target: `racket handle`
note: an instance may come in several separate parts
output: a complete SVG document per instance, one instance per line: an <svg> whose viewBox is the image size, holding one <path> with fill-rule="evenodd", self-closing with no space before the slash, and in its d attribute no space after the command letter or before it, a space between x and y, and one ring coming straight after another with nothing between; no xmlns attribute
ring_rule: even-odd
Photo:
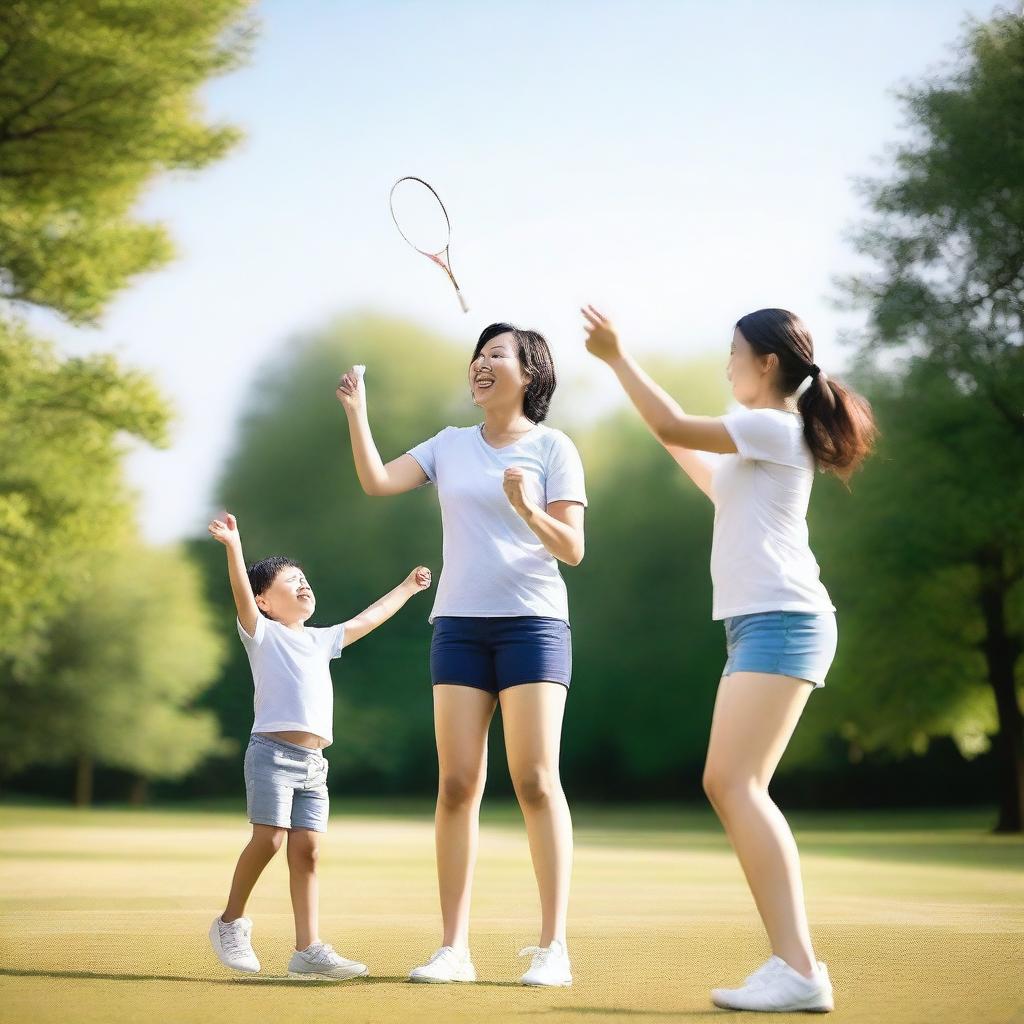
<svg viewBox="0 0 1024 1024"><path fill-rule="evenodd" d="M460 290L456 287L456 294L460 304L463 313L469 313L469 308Z"/></svg>
<svg viewBox="0 0 1024 1024"><path fill-rule="evenodd" d="M362 364L357 364L353 366L353 370L359 379L362 380L364 376L366 370L366 366Z"/></svg>

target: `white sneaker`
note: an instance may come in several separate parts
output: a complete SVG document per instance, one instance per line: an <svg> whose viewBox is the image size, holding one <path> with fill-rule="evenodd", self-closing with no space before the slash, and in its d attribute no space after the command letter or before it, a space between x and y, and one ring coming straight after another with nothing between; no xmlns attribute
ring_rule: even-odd
<svg viewBox="0 0 1024 1024"><path fill-rule="evenodd" d="M772 956L769 961L747 978L743 986L737 989L714 989L710 995L715 1006L730 1009L781 1012L801 1011L816 1012L829 1012L834 1008L833 991L825 962L818 961L816 975L809 980L780 958Z"/></svg>
<svg viewBox="0 0 1024 1024"><path fill-rule="evenodd" d="M773 954L768 960L753 972L744 980L743 985L745 986L763 974L773 971L786 962L779 957Z"/></svg>
<svg viewBox="0 0 1024 1024"><path fill-rule="evenodd" d="M260 971L260 964L252 948L251 941L252 921L245 917L240 917L229 923L225 923L219 915L210 926L209 935L211 944L221 964L231 969L246 973L256 973Z"/></svg>
<svg viewBox="0 0 1024 1024"><path fill-rule="evenodd" d="M530 968L520 979L521 984L528 986L567 987L573 985L569 959L566 947L561 941L555 940L547 947L532 946L521 949L519 956L533 955L533 959Z"/></svg>
<svg viewBox="0 0 1024 1024"><path fill-rule="evenodd" d="M328 944L318 942L312 944L304 950L294 952L288 965L287 976L292 979L303 980L345 980L366 975L369 971L365 964L342 957Z"/></svg>
<svg viewBox="0 0 1024 1024"><path fill-rule="evenodd" d="M409 982L432 983L463 982L476 982L476 973L468 950L458 950L450 946L443 946L435 952L427 964L414 968L409 975Z"/></svg>

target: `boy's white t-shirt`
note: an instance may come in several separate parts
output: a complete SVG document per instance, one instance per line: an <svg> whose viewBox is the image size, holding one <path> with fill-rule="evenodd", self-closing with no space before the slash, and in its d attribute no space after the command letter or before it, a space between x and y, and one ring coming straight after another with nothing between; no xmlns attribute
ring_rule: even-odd
<svg viewBox="0 0 1024 1024"><path fill-rule="evenodd" d="M515 443L496 450L483 439L481 423L470 427L447 427L408 452L437 486L443 527L443 566L429 622L439 616L504 617L525 615L558 618L568 623L567 591L556 560L512 507L502 487L505 468L520 467L525 471L525 491L542 510L552 501L564 500L587 504L582 463L575 445L565 433L539 423Z"/></svg>
<svg viewBox="0 0 1024 1024"><path fill-rule="evenodd" d="M344 642L344 623L324 628L310 627L294 630L261 614L251 637L236 618L239 635L248 655L254 682L254 721L251 732L303 731L315 734L329 743L333 741L333 688L329 668L329 661L340 656Z"/></svg>
<svg viewBox="0 0 1024 1024"><path fill-rule="evenodd" d="M763 611L801 611L820 613L835 611L809 546L806 516L816 467L804 435L801 415L773 409L740 409L721 418L738 451L718 457L712 472L712 490L715 512L711 565L714 620Z"/></svg>

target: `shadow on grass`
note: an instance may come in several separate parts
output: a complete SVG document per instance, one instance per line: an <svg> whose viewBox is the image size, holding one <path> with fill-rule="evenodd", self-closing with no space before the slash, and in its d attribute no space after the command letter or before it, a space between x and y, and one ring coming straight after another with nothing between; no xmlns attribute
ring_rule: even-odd
<svg viewBox="0 0 1024 1024"><path fill-rule="evenodd" d="M536 1010L516 1010L517 1016L542 1015L549 1014L595 1016L670 1018L676 1019L685 1018L701 1018L714 1019L743 1012L713 1008L706 1010L655 1010L638 1008L560 1006Z"/></svg>
<svg viewBox="0 0 1024 1024"><path fill-rule="evenodd" d="M341 982L328 980L312 981L276 977L242 976L230 978L213 978L158 974L139 974L74 971L30 970L0 968L0 977L17 977L141 983L139 982L169 982L220 986L330 988L342 985L346 988L381 985L411 985L406 976L371 976L351 979ZM554 1014L562 1015L675 1018L712 1018L724 1016L731 1011L714 1010L678 1010L668 1011L637 1008L574 1006L564 1004L533 1010L517 1009L516 1014L534 1016ZM476 986L488 987L523 988L519 983L510 981L478 982Z"/></svg>
<svg viewBox="0 0 1024 1024"><path fill-rule="evenodd" d="M207 985L291 987L309 988L329 988L343 985L347 988L371 985L412 985L406 976L369 976L336 981L328 979L316 980L292 979L282 976L270 976L262 977L257 975L222 978L198 977L178 975L114 973L83 971L27 970L23 969L0 968L0 977L17 977L132 982L160 981ZM477 985L485 987L521 987L515 982L478 982Z"/></svg>

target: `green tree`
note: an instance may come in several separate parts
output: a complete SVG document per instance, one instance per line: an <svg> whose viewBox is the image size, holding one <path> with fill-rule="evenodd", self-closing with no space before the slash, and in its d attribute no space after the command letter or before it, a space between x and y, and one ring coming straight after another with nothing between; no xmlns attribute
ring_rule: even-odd
<svg viewBox="0 0 1024 1024"><path fill-rule="evenodd" d="M179 779L207 755L225 750L214 714L191 708L195 699L215 678L223 661L224 641L212 624L198 570L173 549L154 549L128 536L94 553L78 594L52 621L45 653L32 670L21 674L2 690L3 712L0 716L0 772L7 774L36 761L74 761L77 769L76 804L90 803L94 762L130 771L141 779Z"/></svg>
<svg viewBox="0 0 1024 1024"><path fill-rule="evenodd" d="M803 761L818 757L822 741L835 732L845 738L854 761L871 752L923 753L932 737L951 736L966 757L989 749L988 735L999 729L986 649L992 627L985 598L992 569L973 556L1000 522L1012 533L1024 493L1024 451L1018 446L1001 445L1006 424L999 413L964 394L933 365L921 361L904 377L877 377L867 385L884 431L876 456L856 481L852 497L835 484L819 488L814 501L816 544L841 621L840 646L830 680L830 699L815 705L809 724L794 740L794 758ZM1006 629L1016 635L1024 624L1020 587L1010 589L1004 609Z"/></svg>
<svg viewBox="0 0 1024 1024"><path fill-rule="evenodd" d="M201 168L225 153L239 135L235 128L203 123L196 92L209 77L230 69L244 56L251 31L244 0L133 0L124 4L90 0L13 0L0 6L0 298L8 301L0 316L0 424L5 442L0 461L0 720L5 742L0 771L7 774L40 758L75 756L133 768L146 777L178 776L216 744L213 719L182 711L215 669L216 657L199 612L187 613L195 585L181 555L147 551L128 538L135 507L121 475L127 439L165 444L169 410L149 379L104 355L62 360L10 314L20 303L48 307L76 323L92 321L131 277L168 260L171 247L162 226L139 222L131 213L146 184L163 171ZM128 641L128 619L136 604L138 631L153 633L150 606L124 569L123 546L134 543L133 561L163 576L179 617L144 649ZM154 650L179 674L174 682L148 654ZM62 691L68 714L47 704ZM96 566L97 552L107 552L108 565Z"/></svg>
<svg viewBox="0 0 1024 1024"><path fill-rule="evenodd" d="M5 584L0 590L0 662L16 673L32 665L48 643L48 622L80 586L93 550L103 547L122 531L132 515L132 500L122 480L121 463L126 450L125 437L157 445L165 445L169 410L146 375L122 367L109 355L61 359L50 345L36 340L21 326L0 320L0 431L5 439L0 455L0 572Z"/></svg>
<svg viewBox="0 0 1024 1024"><path fill-rule="evenodd" d="M876 742L904 743L943 730L963 736L984 727L985 715L965 684L983 677L994 700L1000 781L998 830L1019 831L1024 820L1024 738L1020 698L1023 621L1020 610L1024 563L1024 139L1024 19L1007 13L984 23L969 23L957 65L903 94L912 134L897 150L891 176L863 184L874 218L855 236L859 250L873 262L875 270L844 282L850 301L868 312L868 325L860 339L860 358L904 375L903 383L889 391L879 379L875 386L892 465L880 461L866 472L857 490L874 492L877 503L869 533L886 520L893 575L880 582L880 600L895 613L870 639L886 652L886 681L903 695L887 702L888 721L869 731ZM899 627L911 623L920 642L930 633L933 652L908 642Z"/></svg>
<svg viewBox="0 0 1024 1024"><path fill-rule="evenodd" d="M243 16L247 0L132 0L118 4L94 0L9 0L0 7L0 294L8 299L51 307L75 322L91 321L133 275L156 268L171 256L170 243L162 226L136 221L131 211L145 185L160 171L201 168L222 156L239 137L236 128L202 122L195 93L210 77L234 68L246 53L252 26Z"/></svg>

